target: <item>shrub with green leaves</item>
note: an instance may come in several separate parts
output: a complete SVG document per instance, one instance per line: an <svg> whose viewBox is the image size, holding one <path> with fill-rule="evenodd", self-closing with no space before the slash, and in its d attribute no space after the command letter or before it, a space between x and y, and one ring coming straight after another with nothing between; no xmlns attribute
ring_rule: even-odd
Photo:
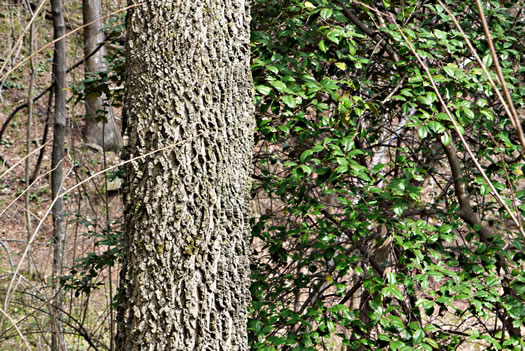
<svg viewBox="0 0 525 351"><path fill-rule="evenodd" d="M252 36L253 70L257 110L254 196L260 213L252 221L254 256L252 262L252 317L248 326L253 350L379 349L406 350L456 349L465 343L492 350L524 348L525 305L524 238L512 223L504 203L521 225L524 191L522 150L514 128L501 103L447 10L453 13L495 81L494 65L474 1L437 3L428 1L282 1L260 0L253 5ZM517 1L484 3L484 9L514 106L523 109L525 90L520 84L525 19ZM448 108L448 116L432 83ZM422 66L428 67L432 82ZM481 172L489 177L493 190Z"/></svg>

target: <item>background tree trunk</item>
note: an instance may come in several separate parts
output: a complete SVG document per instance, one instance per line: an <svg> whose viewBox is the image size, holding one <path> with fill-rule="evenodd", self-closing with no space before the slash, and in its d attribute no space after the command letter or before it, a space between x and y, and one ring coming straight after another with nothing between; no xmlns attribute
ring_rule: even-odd
<svg viewBox="0 0 525 351"><path fill-rule="evenodd" d="M249 196L253 118L252 84L249 62L249 8L244 1L207 0L185 1L152 0L128 12L127 66L128 70L123 127L127 145L123 157L129 159L171 145L175 146L129 164L125 171L126 183L124 194L126 226L124 264L121 280L117 343L117 350L247 350L247 311L250 299L249 286L249 232L247 218Z"/></svg>
<svg viewBox="0 0 525 351"><path fill-rule="evenodd" d="M85 104L86 108L85 123L83 131L84 137L87 143L97 146L106 150L118 150L122 145L122 139L120 130L115 121L112 109L109 105L105 95L98 96L94 93L86 96ZM101 30L103 25L103 21L97 21L84 28L84 53L86 57L96 49L100 43L104 42L104 34ZM99 71L106 70L107 66L104 57L107 53L104 45L97 52L86 60L86 75ZM84 24L88 23L102 17L102 8L100 0L83 0L83 18ZM97 122L96 117L102 114L96 111L103 111L107 122Z"/></svg>
<svg viewBox="0 0 525 351"><path fill-rule="evenodd" d="M30 200L31 174L31 155L33 119L33 90L35 78L35 67L33 54L34 50L34 24L31 24L29 31L29 54L31 58L30 61L30 78L28 90L28 97L27 101L28 107L28 116L26 126L26 150L25 173L25 183L27 191L24 196L25 208L25 218L28 244L30 242L33 230L32 227L32 218L30 210L30 206L31 198ZM33 271L33 265L31 251L28 252L28 272L32 277ZM29 13L33 14L32 9Z"/></svg>
<svg viewBox="0 0 525 351"><path fill-rule="evenodd" d="M52 170L51 177L52 198L56 200L52 208L54 233L53 240L54 247L53 268L55 295L53 302L53 309L51 316L53 330L52 345L52 350L66 350L65 341L63 337L63 324L61 323L63 299L63 292L58 283L57 277L62 275L65 240L66 235L64 217L64 201L62 196L63 182L63 169L64 143L66 124L66 71L67 67L66 58L66 44L65 40L60 40L55 43L54 50L53 73L55 77L55 100L54 133L51 166ZM61 38L65 33L65 29L64 12L62 0L51 0L52 11L53 15L54 39Z"/></svg>

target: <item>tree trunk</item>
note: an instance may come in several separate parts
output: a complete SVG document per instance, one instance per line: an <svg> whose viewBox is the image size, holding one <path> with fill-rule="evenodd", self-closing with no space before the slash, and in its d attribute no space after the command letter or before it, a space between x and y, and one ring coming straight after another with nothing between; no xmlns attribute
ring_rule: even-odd
<svg viewBox="0 0 525 351"><path fill-rule="evenodd" d="M242 0L220 1L151 0L128 12L127 83L123 124L126 146L122 157L129 159L163 148L167 149L128 164L125 170L125 186L124 193L126 228L118 319L117 350L247 350L247 311L250 299L249 286L249 230L247 220L249 197L253 124L252 84L249 63L249 5Z"/></svg>
<svg viewBox="0 0 525 351"><path fill-rule="evenodd" d="M33 230L32 227L32 218L30 204L31 200L30 199L31 192L30 191L32 181L31 180L31 159L32 133L33 107L33 90L35 78L35 69L33 53L34 51L34 24L31 24L29 30L29 54L31 58L30 61L30 78L28 92L28 116L26 126L26 150L25 173L25 178L26 192L24 197L25 203L25 218L28 244L30 243ZM28 252L28 272L32 277L33 273L33 261L31 251L31 247Z"/></svg>
<svg viewBox="0 0 525 351"><path fill-rule="evenodd" d="M53 239L54 248L53 269L55 296L53 300L53 308L51 315L53 329L52 346L53 351L62 351L67 350L63 336L63 324L61 324L63 299L63 292L58 283L57 277L62 275L63 262L65 242L64 201L62 196L63 182L63 171L64 141L66 125L66 70L67 66L66 59L66 45L65 40L59 40L54 45L54 50L53 73L55 77L55 107L53 144L51 166L52 170L51 179L52 197L55 201L52 209L54 234ZM65 33L64 9L62 0L51 0L54 30L54 39L61 38Z"/></svg>
<svg viewBox="0 0 525 351"><path fill-rule="evenodd" d="M122 139L119 128L115 122L114 115L105 95L97 96L96 92L86 95L85 107L86 107L85 123L83 131L85 141L93 146L109 150L118 150L122 145ZM100 20L89 25L84 28L84 53L86 57L96 49L100 43L104 42L104 34L101 30L104 23ZM83 0L83 17L84 25L102 17L102 8L100 0ZM97 52L86 60L86 75L99 71L107 70L107 66L104 57L107 53L104 45ZM102 115L106 118L106 122L95 120Z"/></svg>

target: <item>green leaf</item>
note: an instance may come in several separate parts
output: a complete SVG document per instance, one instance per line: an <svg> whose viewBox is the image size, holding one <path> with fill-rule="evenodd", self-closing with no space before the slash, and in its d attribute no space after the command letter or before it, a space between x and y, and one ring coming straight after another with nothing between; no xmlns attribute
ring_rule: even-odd
<svg viewBox="0 0 525 351"><path fill-rule="evenodd" d="M473 119L475 116L474 112L469 108L465 107L463 108L462 109L462 110L465 114L466 115L470 118Z"/></svg>
<svg viewBox="0 0 525 351"><path fill-rule="evenodd" d="M347 67L345 63L341 62L337 62L336 61L335 66L344 71L345 71Z"/></svg>
<svg viewBox="0 0 525 351"><path fill-rule="evenodd" d="M431 120L433 121L429 121L428 124L429 128L436 133L441 133L446 130L445 129L443 125L439 122L435 121Z"/></svg>
<svg viewBox="0 0 525 351"><path fill-rule="evenodd" d="M321 40L319 43L319 47L322 52L326 53L328 51L328 47L326 45L324 40Z"/></svg>
<svg viewBox="0 0 525 351"><path fill-rule="evenodd" d="M455 64L449 63L451 64L448 64L443 68L447 75L451 76L449 77L454 77L455 73L455 72L458 68L459 67Z"/></svg>
<svg viewBox="0 0 525 351"><path fill-rule="evenodd" d="M311 150L314 152L319 152L325 149L324 148L321 144L316 144Z"/></svg>
<svg viewBox="0 0 525 351"><path fill-rule="evenodd" d="M481 98L476 101L476 105L479 107L484 107L488 105L488 103L486 99Z"/></svg>
<svg viewBox="0 0 525 351"><path fill-rule="evenodd" d="M397 316L392 315L390 316L389 316L391 324L395 327L399 329L404 329L405 327L405 325L401 318Z"/></svg>
<svg viewBox="0 0 525 351"><path fill-rule="evenodd" d="M397 340L395 341L391 341L389 345L391 350L395 351L399 349L401 347L405 345L402 341Z"/></svg>
<svg viewBox="0 0 525 351"><path fill-rule="evenodd" d="M451 140L450 135L449 136L448 132L446 132L442 134L440 139L444 146L446 146L450 144Z"/></svg>
<svg viewBox="0 0 525 351"><path fill-rule="evenodd" d="M279 69L275 66L271 65L267 65L266 68L267 69L271 72L275 74L278 74L279 73Z"/></svg>
<svg viewBox="0 0 525 351"><path fill-rule="evenodd" d="M341 145L342 145L345 152L347 152L352 149L355 145L354 140L350 138L346 138L341 141Z"/></svg>
<svg viewBox="0 0 525 351"><path fill-rule="evenodd" d="M285 133L288 134L290 129L289 128L288 126L284 125L279 125L278 128L279 129Z"/></svg>
<svg viewBox="0 0 525 351"><path fill-rule="evenodd" d="M432 102L432 97L430 95L427 95L423 96L418 96L417 99L420 102L425 105L431 105L433 101Z"/></svg>
<svg viewBox="0 0 525 351"><path fill-rule="evenodd" d="M394 212L397 216L401 216L403 212L407 207L406 203L403 201L396 201L393 206L393 210Z"/></svg>
<svg viewBox="0 0 525 351"><path fill-rule="evenodd" d="M259 86L255 86L255 90L260 93L264 95L269 95L271 93L272 89L271 87L263 85L257 85Z"/></svg>
<svg viewBox="0 0 525 351"><path fill-rule="evenodd" d="M279 80L274 80L269 83L280 92L283 92L287 90L287 85L283 82Z"/></svg>
<svg viewBox="0 0 525 351"><path fill-rule="evenodd" d="M396 282L396 277L394 273L392 272L387 272L387 278L388 282L390 285L394 285Z"/></svg>
<svg viewBox="0 0 525 351"><path fill-rule="evenodd" d="M309 10L313 10L316 9L316 6L311 3L312 2L306 1L304 4L305 8Z"/></svg>
<svg viewBox="0 0 525 351"><path fill-rule="evenodd" d="M414 343L419 344L423 339L425 335L423 330L419 329L415 331L412 336Z"/></svg>
<svg viewBox="0 0 525 351"><path fill-rule="evenodd" d="M447 114L445 113L439 113L435 115L435 118L439 120L448 120L446 121L450 120Z"/></svg>
<svg viewBox="0 0 525 351"><path fill-rule="evenodd" d="M320 11L320 16L324 19L326 20L332 16L333 10L328 8L325 8Z"/></svg>
<svg viewBox="0 0 525 351"><path fill-rule="evenodd" d="M396 299L400 300L404 300L404 296L402 292L395 286L390 286L390 291L391 293Z"/></svg>
<svg viewBox="0 0 525 351"><path fill-rule="evenodd" d="M426 337L422 340L431 346L436 349L439 349L439 345L438 344L434 339Z"/></svg>
<svg viewBox="0 0 525 351"><path fill-rule="evenodd" d="M281 99L287 106L291 108L295 108L296 106L296 101L294 97L290 95L286 95L286 96L281 97Z"/></svg>
<svg viewBox="0 0 525 351"><path fill-rule="evenodd" d="M418 134L420 138L421 139L425 139L428 134L429 130L428 126L427 125L423 125L418 128Z"/></svg>
<svg viewBox="0 0 525 351"><path fill-rule="evenodd" d="M488 54L482 58L482 61L486 68L488 69L492 64L492 58L491 54Z"/></svg>
<svg viewBox="0 0 525 351"><path fill-rule="evenodd" d="M308 74L301 74L300 77L304 82L315 83L316 83L316 80L312 75Z"/></svg>
<svg viewBox="0 0 525 351"><path fill-rule="evenodd" d="M310 149L309 149L307 150L306 150L301 154L300 159L301 163L304 163L309 160L309 159L313 153L314 152Z"/></svg>
<svg viewBox="0 0 525 351"><path fill-rule="evenodd" d="M447 33L442 31L438 29L435 29L434 32L435 36L439 39L441 40L446 39L447 35Z"/></svg>
<svg viewBox="0 0 525 351"><path fill-rule="evenodd" d="M341 31L338 29L334 29L327 34L327 38L331 41L337 44L339 44L340 41L339 38L341 34Z"/></svg>
<svg viewBox="0 0 525 351"><path fill-rule="evenodd" d="M311 174L313 172L313 168L307 165L301 164L300 167L307 175Z"/></svg>
<svg viewBox="0 0 525 351"><path fill-rule="evenodd" d="M391 340L391 338L386 334L379 334L378 337L379 340L387 341L387 342Z"/></svg>
<svg viewBox="0 0 525 351"><path fill-rule="evenodd" d="M409 80L410 83L418 83L423 81L423 77L422 76L418 74L417 76L410 77Z"/></svg>

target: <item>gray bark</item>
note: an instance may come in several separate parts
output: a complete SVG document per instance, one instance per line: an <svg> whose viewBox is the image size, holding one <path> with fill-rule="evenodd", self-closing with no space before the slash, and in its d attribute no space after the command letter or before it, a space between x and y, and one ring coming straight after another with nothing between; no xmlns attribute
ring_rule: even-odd
<svg viewBox="0 0 525 351"><path fill-rule="evenodd" d="M103 94L99 96L95 93L91 93L86 96L85 106L86 108L85 123L83 131L85 141L95 147L104 149L109 151L114 150L118 150L122 145L122 139L120 130L115 121L113 111L108 104L107 97ZM100 20L89 25L84 28L84 52L86 56L95 51L99 44L104 42L104 34L101 30L104 23ZM83 22L86 24L102 17L102 8L100 0L83 0ZM97 52L86 60L86 75L92 72L102 71L108 69L104 57L107 53L103 45ZM107 122L101 121L97 122L96 118L102 114L105 118Z"/></svg>
<svg viewBox="0 0 525 351"><path fill-rule="evenodd" d="M53 236L54 252L53 263L53 276L55 277L62 275L66 230L65 232L64 211L64 201L62 195L63 173L64 141L66 125L66 70L67 66L66 61L66 44L65 40L60 40L55 43L54 50L53 73L55 77L55 106L54 125L53 144L51 166L52 170L51 177L52 198L56 200L52 208L54 233ZM51 317L53 329L52 346L52 351L67 350L63 336L63 325L60 321L62 317L63 292L58 283L58 279L54 279L55 295L53 302L53 309L51 312ZM51 0L52 11L53 15L54 39L62 37L65 33L64 9L62 0Z"/></svg>
<svg viewBox="0 0 525 351"><path fill-rule="evenodd" d="M205 0L185 1L151 0L128 12L127 81L123 123L125 146L122 158L129 159L172 145L169 149L130 163L125 170L124 198L126 227L118 319L117 350L247 350L247 312L250 300L249 285L249 232L248 219L253 121L252 82L249 64L249 5L241 0Z"/></svg>
<svg viewBox="0 0 525 351"><path fill-rule="evenodd" d="M33 108L33 90L35 74L35 69L33 53L34 51L34 24L31 24L29 31L29 54L31 58L30 61L30 78L28 92L28 115L26 127L26 150L25 173L25 184L27 190L24 197L25 203L25 217L27 236L28 243L31 243L32 227L32 218L30 208L30 203L31 171L31 159L30 152L31 154L32 130ZM28 271L31 276L33 275L31 249L29 249L28 256ZM33 14L31 8L29 13Z"/></svg>

